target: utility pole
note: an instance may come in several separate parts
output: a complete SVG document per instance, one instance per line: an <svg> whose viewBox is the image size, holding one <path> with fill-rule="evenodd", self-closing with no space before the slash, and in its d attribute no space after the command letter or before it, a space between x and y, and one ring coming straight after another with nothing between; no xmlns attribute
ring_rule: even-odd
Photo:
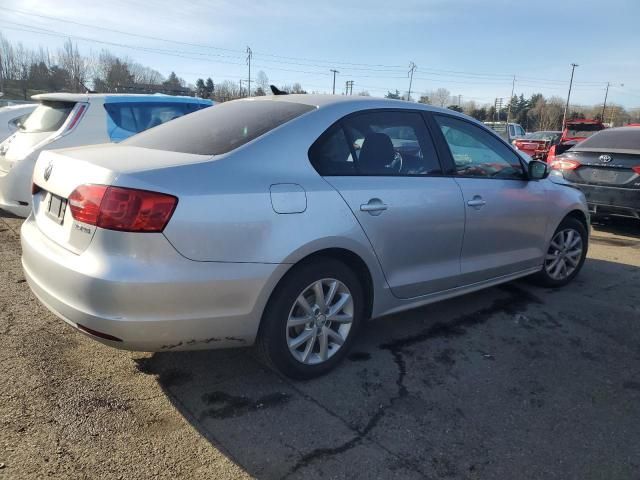
<svg viewBox="0 0 640 480"><path fill-rule="evenodd" d="M461 107L461 99L462 95L460 94L458 94L458 107Z"/></svg>
<svg viewBox="0 0 640 480"><path fill-rule="evenodd" d="M417 66L412 60L409 65L408 77L410 78L409 85L408 96L407 101L410 101L411 96L412 82L413 74L417 67Z"/></svg>
<svg viewBox="0 0 640 480"><path fill-rule="evenodd" d="M570 96L571 92L574 73L575 68L580 65L573 63L571 64L572 68L570 82L568 93L567 100L564 111L562 125L562 129L563 131L565 127L568 110L570 100Z"/></svg>
<svg viewBox="0 0 640 480"><path fill-rule="evenodd" d="M505 100L501 97L495 99L494 106L494 121L500 121L500 111L502 110L503 104L503 100Z"/></svg>
<svg viewBox="0 0 640 480"><path fill-rule="evenodd" d="M331 69L330 72L333 72L333 83L332 94L335 95L335 88L336 74L337 74L340 72L334 69Z"/></svg>
<svg viewBox="0 0 640 480"><path fill-rule="evenodd" d="M602 111L601 118L604 123L605 111L608 94L608 91L610 86L610 82L607 82L607 84L605 94Z"/></svg>
<svg viewBox="0 0 640 480"><path fill-rule="evenodd" d="M507 119L507 127L510 120L511 108L514 94L515 86L515 76L514 74L512 84L512 88L511 95L508 108Z"/></svg>
<svg viewBox="0 0 640 480"><path fill-rule="evenodd" d="M246 61L248 65L248 95L246 96L250 97L251 95L251 67L252 51L251 49L248 45L246 50L247 56Z"/></svg>
<svg viewBox="0 0 640 480"><path fill-rule="evenodd" d="M353 89L354 80L347 80L345 84L345 95L352 95Z"/></svg>
<svg viewBox="0 0 640 480"><path fill-rule="evenodd" d="M602 120L604 123L605 115L605 111L608 95L608 91L610 86L611 86L610 82L607 82L606 90L605 95L602 112L601 118L602 116ZM619 84L620 87L624 87L624 84ZM619 85L617 84L614 86L616 87Z"/></svg>

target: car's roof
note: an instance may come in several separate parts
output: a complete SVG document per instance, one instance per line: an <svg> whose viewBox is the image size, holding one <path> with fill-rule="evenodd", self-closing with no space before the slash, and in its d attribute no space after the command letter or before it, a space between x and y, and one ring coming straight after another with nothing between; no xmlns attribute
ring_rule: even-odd
<svg viewBox="0 0 640 480"><path fill-rule="evenodd" d="M38 101L56 101L79 102L87 102L93 99L123 98L132 99L138 98L147 100L150 99L157 99L162 100L167 99L176 101L179 100L195 102L208 102L207 100L195 97L185 96L176 96L160 94L131 94L109 93L46 93L34 95L31 98Z"/></svg>
<svg viewBox="0 0 640 480"><path fill-rule="evenodd" d="M452 110L414 102L376 97L366 96L354 96L323 94L288 94L286 95L270 95L241 99L241 101L283 101L308 105L320 108L327 107L334 105L351 106L359 110L369 108L373 109L378 108L408 108L456 114L456 112Z"/></svg>
<svg viewBox="0 0 640 480"><path fill-rule="evenodd" d="M621 127L616 127L604 129L597 132L593 135L599 134L615 132L633 132L634 135L637 135L639 132L637 127L633 126L623 126Z"/></svg>

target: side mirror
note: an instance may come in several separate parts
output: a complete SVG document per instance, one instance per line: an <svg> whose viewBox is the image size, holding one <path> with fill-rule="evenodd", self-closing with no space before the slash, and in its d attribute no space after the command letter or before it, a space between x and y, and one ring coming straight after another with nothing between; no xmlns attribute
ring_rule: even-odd
<svg viewBox="0 0 640 480"><path fill-rule="evenodd" d="M530 180L540 180L546 178L550 172L548 164L544 162L537 160L531 160L528 164L528 176Z"/></svg>

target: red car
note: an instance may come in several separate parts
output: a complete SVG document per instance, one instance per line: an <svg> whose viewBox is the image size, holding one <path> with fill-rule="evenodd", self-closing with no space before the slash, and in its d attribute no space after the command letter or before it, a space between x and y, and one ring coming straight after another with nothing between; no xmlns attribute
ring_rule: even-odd
<svg viewBox="0 0 640 480"><path fill-rule="evenodd" d="M600 120L584 119L578 119L574 120L566 121L565 127L562 133L562 137L557 145L552 146L547 155L547 162L550 163L554 160L555 156L563 153L578 143L593 135L593 134L606 128L604 124Z"/></svg>
<svg viewBox="0 0 640 480"><path fill-rule="evenodd" d="M561 137L562 131L540 131L528 134L525 137L514 140L513 144L515 148L527 154L537 160L545 161L549 150L559 142Z"/></svg>

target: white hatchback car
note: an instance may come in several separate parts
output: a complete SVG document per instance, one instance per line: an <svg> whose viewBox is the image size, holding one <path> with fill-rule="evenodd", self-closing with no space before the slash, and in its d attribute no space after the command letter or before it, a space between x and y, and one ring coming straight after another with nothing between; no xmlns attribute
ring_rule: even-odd
<svg viewBox="0 0 640 480"><path fill-rule="evenodd" d="M20 126L19 130L0 144L0 209L25 218L31 210L31 189L33 168L40 153L45 150L121 141L135 134L197 110L213 105L213 101L199 98L161 95L120 94L83 94L53 93L32 96L39 104L33 112Z"/></svg>

